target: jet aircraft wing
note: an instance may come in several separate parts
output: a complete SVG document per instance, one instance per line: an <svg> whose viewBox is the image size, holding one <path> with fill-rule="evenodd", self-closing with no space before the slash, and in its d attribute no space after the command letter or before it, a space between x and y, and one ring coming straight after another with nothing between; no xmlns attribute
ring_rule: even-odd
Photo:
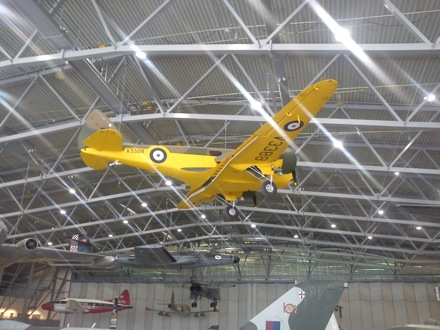
<svg viewBox="0 0 440 330"><path fill-rule="evenodd" d="M162 246L158 244L149 245L139 246L134 248L134 252L136 261L142 264L147 265L168 265L176 262L177 260Z"/></svg>
<svg viewBox="0 0 440 330"><path fill-rule="evenodd" d="M268 117L267 122L218 164L210 180L189 192L184 200L179 203L178 208L188 208L193 204L209 202L214 199L217 194L227 194L234 195L234 184L249 179L245 176L252 176L245 171L250 167L272 163L279 159L290 144L336 91L337 85L336 80L324 80L306 88L277 113L272 118ZM237 198L242 192L236 194Z"/></svg>

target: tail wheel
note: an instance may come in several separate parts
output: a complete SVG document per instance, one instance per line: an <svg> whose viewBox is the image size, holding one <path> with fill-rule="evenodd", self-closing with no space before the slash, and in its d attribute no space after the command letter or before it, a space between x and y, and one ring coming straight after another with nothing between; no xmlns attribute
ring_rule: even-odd
<svg viewBox="0 0 440 330"><path fill-rule="evenodd" d="M277 188L274 182L269 180L265 180L261 185L261 191L264 196L269 197L276 195L277 191Z"/></svg>
<svg viewBox="0 0 440 330"><path fill-rule="evenodd" d="M225 214L228 219L233 220L237 218L238 216L238 209L233 205L227 205L225 210Z"/></svg>

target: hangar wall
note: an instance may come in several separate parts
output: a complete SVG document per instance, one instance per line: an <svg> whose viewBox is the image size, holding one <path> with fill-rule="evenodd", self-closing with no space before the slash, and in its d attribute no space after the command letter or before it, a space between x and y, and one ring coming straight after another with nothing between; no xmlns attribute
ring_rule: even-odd
<svg viewBox="0 0 440 330"><path fill-rule="evenodd" d="M422 324L428 318L440 319L440 301L437 301L435 294L436 283L409 283L395 282L393 283L349 283L348 289L344 291L339 304L342 308L342 320L337 317L341 328L345 330L352 329L375 329L373 330L386 329L395 325L410 324Z"/></svg>
<svg viewBox="0 0 440 330"><path fill-rule="evenodd" d="M146 306L165 310L174 290L176 303L189 303L189 284L150 284L138 283L132 284L72 283L70 296L103 299L110 299L126 288L130 290L132 310L120 312L118 319L118 329L133 330L147 329L164 330L176 329L187 330L205 330L214 325L219 325L220 330L230 330L237 329L291 287L294 284L271 284L251 283L232 285L225 284L221 286L221 300L219 305L220 313L207 313L205 317L183 316L161 317L155 312L144 311ZM422 323L429 318L440 319L440 305L435 296L435 283L406 283L398 282L388 283L349 283L348 287L344 292L339 303L342 308L342 319L337 311L336 316L342 330L383 330L396 324L417 323ZM90 326L96 322L96 327L106 328L109 324L111 315L106 314L88 315L67 315L65 319L65 325L75 326ZM209 310L209 302L204 299L199 304L198 309Z"/></svg>

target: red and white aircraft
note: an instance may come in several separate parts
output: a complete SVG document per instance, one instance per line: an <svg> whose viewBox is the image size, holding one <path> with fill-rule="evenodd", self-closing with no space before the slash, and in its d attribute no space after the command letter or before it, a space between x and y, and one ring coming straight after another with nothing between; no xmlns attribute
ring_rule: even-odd
<svg viewBox="0 0 440 330"><path fill-rule="evenodd" d="M45 310L52 311L62 313L100 313L109 312L120 311L133 308L133 306L130 306L130 296L128 290L124 290L119 297L115 297L114 299L104 300L89 299L79 298L66 298L58 300L45 303L41 306Z"/></svg>

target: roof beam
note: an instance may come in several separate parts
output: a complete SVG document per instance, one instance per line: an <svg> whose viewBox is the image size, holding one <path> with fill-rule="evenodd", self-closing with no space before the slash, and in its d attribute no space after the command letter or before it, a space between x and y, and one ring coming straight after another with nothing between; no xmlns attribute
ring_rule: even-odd
<svg viewBox="0 0 440 330"><path fill-rule="evenodd" d="M252 122L261 123L266 121L262 116L245 116L212 114L201 114L171 113L167 114L163 113L154 113L156 114L134 115L125 114L110 118L112 122L122 123L127 123L151 121L164 119L175 120L191 120L233 122ZM402 122L387 120L340 119L332 118L315 118L309 123L313 125L318 122L324 126L331 125L342 127L368 127L395 128L404 130L408 129L427 130L436 130L440 129L440 122L410 122L406 123ZM7 142L17 141L38 135L44 135L64 130L73 129L83 124L78 121L73 121L68 123L56 124L44 128L31 130L11 135L0 137L0 144Z"/></svg>
<svg viewBox="0 0 440 330"><path fill-rule="evenodd" d="M21 0L15 0L11 3L18 8L36 27L40 34L44 36L61 55L67 50L73 50L75 47L74 43L68 38L64 32L45 9L35 1ZM80 75L96 93L109 107L112 111L118 114L125 113L129 113L129 111L112 89L110 85L106 83L91 63L87 58L78 58L69 63ZM151 144L155 144L155 140L144 128L141 123L135 123L129 127L133 130L143 143ZM61 63L50 64L50 66L63 65L65 60ZM24 58L17 58L12 60L20 61ZM45 55L36 57L45 57Z"/></svg>
<svg viewBox="0 0 440 330"><path fill-rule="evenodd" d="M402 12L389 0L383 0L385 6L393 15L398 20L412 33L415 38L421 42L428 44L432 44L432 42L428 39L426 37L408 18L406 18Z"/></svg>
<svg viewBox="0 0 440 330"><path fill-rule="evenodd" d="M68 48L56 53L43 55L25 57L9 60L0 61L0 70L7 70L17 67L33 66L34 67L38 65L53 66L63 65L67 61L74 61L109 56L120 56L133 55L139 51L147 53L149 57L158 56L205 56L230 54L243 55L266 55L272 52L275 53L293 56L334 56L338 54L351 54L343 44L272 44L264 45L242 44L198 44L190 45L186 44L178 45L138 45L135 47L117 43L117 47L110 47L75 50ZM410 43L402 43L398 44L359 44L358 46L366 53L371 56L395 56L399 57L410 56L438 56L440 53L440 44Z"/></svg>

